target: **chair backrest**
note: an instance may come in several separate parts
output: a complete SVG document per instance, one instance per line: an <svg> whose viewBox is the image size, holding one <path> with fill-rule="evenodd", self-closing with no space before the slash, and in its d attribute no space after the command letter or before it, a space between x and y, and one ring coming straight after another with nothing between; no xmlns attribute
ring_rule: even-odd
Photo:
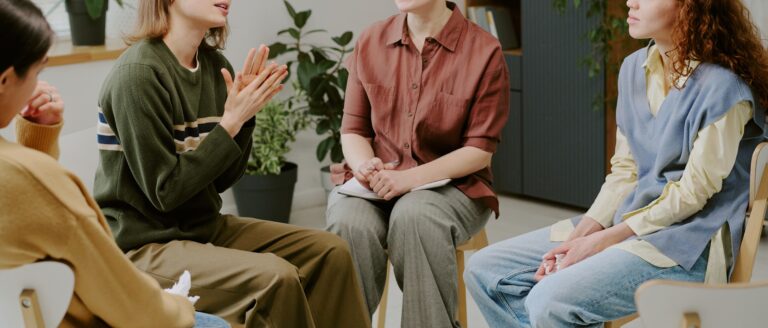
<svg viewBox="0 0 768 328"><path fill-rule="evenodd" d="M0 270L0 315L3 327L23 327L31 325L28 319L25 325L24 306L20 299L24 291L34 291L39 307L39 313L45 327L57 327L63 318L72 298L74 286L74 274L70 267L62 263L50 261L45 261L24 265L16 268Z"/></svg>
<svg viewBox="0 0 768 328"><path fill-rule="evenodd" d="M745 228L739 253L736 258L734 266L734 271L731 277L731 282L740 283L745 283L751 280L754 264L763 228L768 202L768 174L764 174L768 171L768 142L762 142L756 149L753 154L751 166L750 179L750 191L749 212L746 217Z"/></svg>
<svg viewBox="0 0 768 328"><path fill-rule="evenodd" d="M695 327L765 327L765 316L763 312L768 301L768 281L750 284L739 283L723 285L707 285L707 284L657 280L645 283L638 288L635 299L642 327L664 328ZM688 325L680 325L686 321Z"/></svg>

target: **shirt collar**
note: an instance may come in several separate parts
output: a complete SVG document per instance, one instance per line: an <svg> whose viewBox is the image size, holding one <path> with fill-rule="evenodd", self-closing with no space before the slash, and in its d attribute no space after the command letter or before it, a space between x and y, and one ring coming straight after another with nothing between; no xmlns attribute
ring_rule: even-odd
<svg viewBox="0 0 768 328"><path fill-rule="evenodd" d="M446 6L453 11L451 16L446 24L438 35L434 36L433 39L452 52L456 49L460 37L466 26L465 18L455 3L446 0ZM408 44L410 39L408 35L407 22L407 14L402 12L396 19L395 23L387 32L388 34L386 38L388 45L399 43L404 44Z"/></svg>
<svg viewBox="0 0 768 328"><path fill-rule="evenodd" d="M663 70L660 51L653 41L648 45L647 52L647 57L642 66L646 71L647 73L659 69ZM689 72L692 72L686 76L681 76L676 82L676 88L680 89L684 87L687 81L690 77L692 73L697 68L700 62L696 60L687 60L686 65L690 68Z"/></svg>

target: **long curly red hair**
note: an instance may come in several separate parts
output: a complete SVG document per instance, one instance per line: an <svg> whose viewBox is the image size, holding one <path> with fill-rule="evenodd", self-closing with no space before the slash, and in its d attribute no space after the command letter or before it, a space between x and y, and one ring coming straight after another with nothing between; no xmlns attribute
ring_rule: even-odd
<svg viewBox="0 0 768 328"><path fill-rule="evenodd" d="M762 44L758 29L752 22L749 11L740 0L677 0L680 9L672 36L675 46L672 67L677 77L692 74L685 61L691 59L719 65L731 70L747 83L751 88L757 102L768 109L768 54Z"/></svg>

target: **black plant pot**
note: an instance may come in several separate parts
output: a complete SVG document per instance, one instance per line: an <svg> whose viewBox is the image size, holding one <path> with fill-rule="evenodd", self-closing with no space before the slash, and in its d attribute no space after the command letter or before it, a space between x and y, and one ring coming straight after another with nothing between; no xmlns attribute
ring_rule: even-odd
<svg viewBox="0 0 768 328"><path fill-rule="evenodd" d="M233 186L233 190L238 211L240 216L249 217L285 223L289 222L295 184L297 180L297 175L298 169L296 164L292 163L284 163L280 175L245 175Z"/></svg>
<svg viewBox="0 0 768 328"><path fill-rule="evenodd" d="M108 5L108 0L105 3L100 18L94 20L88 13L84 0L65 0L66 9L69 15L70 27L73 46L86 46L105 45L106 13Z"/></svg>

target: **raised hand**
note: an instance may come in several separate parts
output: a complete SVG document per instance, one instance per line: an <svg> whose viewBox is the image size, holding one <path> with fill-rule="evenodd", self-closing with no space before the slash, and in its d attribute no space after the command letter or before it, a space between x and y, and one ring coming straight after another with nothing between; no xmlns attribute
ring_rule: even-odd
<svg viewBox="0 0 768 328"><path fill-rule="evenodd" d="M62 98L57 89L44 81L39 81L27 105L20 113L21 116L34 123L45 125L56 125L62 121L64 105Z"/></svg>

